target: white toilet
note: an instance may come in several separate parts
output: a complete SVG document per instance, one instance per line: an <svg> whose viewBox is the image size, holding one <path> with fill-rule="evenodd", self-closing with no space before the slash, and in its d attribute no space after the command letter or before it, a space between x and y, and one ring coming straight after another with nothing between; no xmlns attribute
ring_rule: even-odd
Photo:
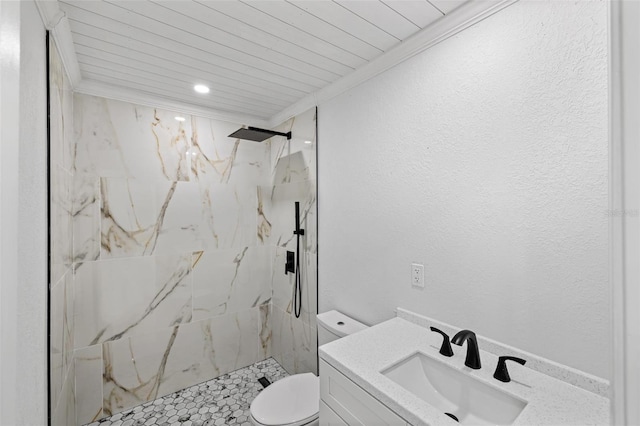
<svg viewBox="0 0 640 426"><path fill-rule="evenodd" d="M320 382L318 377L311 373L292 375L278 381L267 387L255 398L250 407L251 421L254 426L315 426L319 425ZM367 328L367 326L334 310L317 315L319 346L337 339Z"/></svg>

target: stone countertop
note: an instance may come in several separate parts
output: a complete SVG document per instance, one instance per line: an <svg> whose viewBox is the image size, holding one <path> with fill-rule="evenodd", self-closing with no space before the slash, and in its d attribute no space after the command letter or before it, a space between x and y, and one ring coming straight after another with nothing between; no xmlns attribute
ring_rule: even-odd
<svg viewBox="0 0 640 426"><path fill-rule="evenodd" d="M453 346L455 354L450 358L439 355L439 350L442 340L440 335L420 326L400 318L394 318L365 330L324 345L319 348L320 357L412 425L453 425L458 423L379 372L417 352L422 352L491 386L527 402L526 406L515 421L513 425L609 425L609 399L509 361L508 368L512 380L507 384L492 378L499 357L480 348L482 368L476 371L465 366L466 344L461 347Z"/></svg>

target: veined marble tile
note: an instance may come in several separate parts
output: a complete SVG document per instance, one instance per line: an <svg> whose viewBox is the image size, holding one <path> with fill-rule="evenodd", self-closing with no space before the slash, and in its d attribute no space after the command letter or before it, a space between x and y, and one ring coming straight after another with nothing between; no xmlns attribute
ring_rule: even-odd
<svg viewBox="0 0 640 426"><path fill-rule="evenodd" d="M50 244L51 280L49 320L50 324L50 396L52 408L52 424L59 425L75 424L73 351L74 343L73 290L73 276L72 263L73 237L71 192L72 180L71 153L69 149L72 109L70 85L54 42L51 39L50 62L51 141L50 174L50 218L51 240Z"/></svg>
<svg viewBox="0 0 640 426"><path fill-rule="evenodd" d="M63 166L64 150L64 129L62 100L64 96L64 79L65 77L64 68L56 46L55 42L52 38L50 41L50 50L49 61L50 71L49 75L50 93L50 160L52 165L58 165Z"/></svg>
<svg viewBox="0 0 640 426"><path fill-rule="evenodd" d="M191 140L191 179L200 181L206 184L215 183L225 183L249 186L255 186L268 183L269 173L270 148L269 144L230 138L226 136L239 129L238 124L212 120L198 117L191 117L191 124L192 131Z"/></svg>
<svg viewBox="0 0 640 426"><path fill-rule="evenodd" d="M218 250L193 253L193 319L198 320L210 317L239 311L269 303L271 296L271 287L269 279L271 260L271 247L244 247L237 249Z"/></svg>
<svg viewBox="0 0 640 426"><path fill-rule="evenodd" d="M304 269L302 273L303 284L306 284L306 292L303 292L303 315L306 311L308 315L307 323L311 325L316 323L316 317L318 313L318 283L317 252L305 252L304 261Z"/></svg>
<svg viewBox="0 0 640 426"><path fill-rule="evenodd" d="M255 186L213 184L207 185L200 184L200 199L202 211L202 225L198 235L199 240L204 250L238 248L256 245L257 237L255 232L256 222L256 211L257 199Z"/></svg>
<svg viewBox="0 0 640 426"><path fill-rule="evenodd" d="M75 407L75 402L76 398L75 391L75 369L73 364L71 364L70 369L64 380L60 397L58 402L52 409L51 426L68 426L76 424Z"/></svg>
<svg viewBox="0 0 640 426"><path fill-rule="evenodd" d="M264 304L259 307L260 317L260 327L259 331L260 347L260 358L267 358L272 356L272 335L273 337L272 328L272 303L268 304Z"/></svg>
<svg viewBox="0 0 640 426"><path fill-rule="evenodd" d="M71 189L72 176L58 164L51 167L50 196L51 243L50 250L52 274L51 280L53 284L58 281L66 271L71 267L72 261L72 252L73 246L72 241L73 235L73 231L71 211L72 206L71 199Z"/></svg>
<svg viewBox="0 0 640 426"><path fill-rule="evenodd" d="M272 357L285 368L289 374L295 374L307 372L312 372L317 375L317 330L314 319L313 324L309 325L282 310L276 306L272 306Z"/></svg>
<svg viewBox="0 0 640 426"><path fill-rule="evenodd" d="M269 201L265 196L269 194L269 189L266 187L257 186L257 240L259 244L267 244L270 240L272 225L270 221L267 217L267 213L271 213L269 209L270 204L265 207L265 202Z"/></svg>
<svg viewBox="0 0 640 426"><path fill-rule="evenodd" d="M315 290L303 293L303 314L300 320L270 305L273 266L284 278L284 261L274 263L276 246L294 248L293 200L301 201L304 228L303 285L315 286L316 227L315 186L315 173L315 109L284 124L280 130L293 129L294 139L274 138L264 143L237 140L226 137L240 126L190 116L181 124L173 119L176 114L85 95L74 95L74 117L75 131L71 172L75 174L67 210L72 218L73 246L67 261L76 261L76 288L75 347L79 348L75 365L78 380L77 413L79 423L92 420L95 416L107 415L217 376L277 353L291 371L316 371ZM278 284L282 308L286 309L286 294L292 295L287 283ZM97 368L101 377L99 387L95 382Z"/></svg>
<svg viewBox="0 0 640 426"><path fill-rule="evenodd" d="M50 367L49 371L51 384L50 383L51 399L52 406L56 406L61 394L64 381L68 371L68 357L66 352L69 326L68 321L68 287L69 277L73 275L70 269L59 281L52 286L50 296L50 308L49 312L50 330Z"/></svg>
<svg viewBox="0 0 640 426"><path fill-rule="evenodd" d="M74 118L76 149L76 170L87 173L93 173L101 177L141 178L154 180L183 181L189 180L189 165L188 152L190 147L189 136L191 132L189 116L183 123L175 120L176 113L88 95L76 94L74 98Z"/></svg>
<svg viewBox="0 0 640 426"><path fill-rule="evenodd" d="M78 348L147 332L191 321L191 311L192 286L191 277L191 253L183 255L159 256L115 259L82 264L77 270L75 284L76 344Z"/></svg>
<svg viewBox="0 0 640 426"><path fill-rule="evenodd" d="M300 181L316 179L316 112L314 107L280 125L277 130L283 132L292 131L292 140L287 140L283 137L272 138L271 146L272 184L276 185Z"/></svg>
<svg viewBox="0 0 640 426"><path fill-rule="evenodd" d="M294 294L295 274L290 273L285 275L283 271L286 260L286 249L278 247L274 259L272 266L272 275L271 282L273 290L273 294L272 303L287 314L294 315ZM301 278L302 300L300 315L300 319L308 325L313 324L317 313L317 260L315 254L305 252L301 252Z"/></svg>
<svg viewBox="0 0 640 426"><path fill-rule="evenodd" d="M73 239L73 258L74 262L85 262L96 260L100 257L100 180L96 176L77 173L74 177L73 182L72 201Z"/></svg>
<svg viewBox="0 0 640 426"><path fill-rule="evenodd" d="M106 178L101 178L100 183L101 209L101 259L126 256L146 256L154 254L178 253L201 250L202 244L201 229L203 204L197 185L184 182L153 181Z"/></svg>
<svg viewBox="0 0 640 426"><path fill-rule="evenodd" d="M295 280L295 273L284 274L284 269L286 262L286 249L281 247L276 247L271 270L271 282L273 295L272 298L272 302L276 307L288 313L292 313L293 311L294 286Z"/></svg>
<svg viewBox="0 0 640 426"><path fill-rule="evenodd" d="M292 251L296 250L296 239L293 233L295 229L295 201L300 202L300 225L305 231L305 235L301 237L301 248L312 253L316 253L317 241L316 196L315 181L302 181L293 183L278 185L271 188L261 187L262 211L264 215L263 221L269 222L269 233L263 232L258 228L262 243L281 247L285 247Z"/></svg>
<svg viewBox="0 0 640 426"><path fill-rule="evenodd" d="M104 415L111 415L142 403L248 365L264 358L264 352L260 343L260 337L263 326L262 321L267 317L262 315L260 307L187 324L147 334L135 336L103 344L104 373L103 408Z"/></svg>
<svg viewBox="0 0 640 426"><path fill-rule="evenodd" d="M99 344L76 350L74 353L75 362L76 410L77 425L83 425L102 418L102 393L103 389L102 380L102 345Z"/></svg>
<svg viewBox="0 0 640 426"><path fill-rule="evenodd" d="M198 251L206 248L207 238L202 235L208 235L206 223L203 219L204 202L198 189L198 185L194 183L178 182L174 193L169 203L169 197L164 198L164 203L159 212L156 223L157 235L156 246L153 252L157 254L168 254ZM162 208L166 205L166 212L162 221Z"/></svg>
<svg viewBox="0 0 640 426"><path fill-rule="evenodd" d="M73 128L72 124L73 114L73 95L70 83L65 71L54 40L50 38L50 56L49 60L50 70L49 80L50 84L50 132L51 136L50 141L51 165L58 165L69 172L73 173Z"/></svg>
<svg viewBox="0 0 640 426"><path fill-rule="evenodd" d="M69 271L65 276L65 284L64 293L65 300L64 304L63 335L64 344L63 349L63 356L64 368L68 371L73 363L73 357L75 342L75 328L76 324L74 314L74 301L75 297L74 286L74 275L72 271Z"/></svg>

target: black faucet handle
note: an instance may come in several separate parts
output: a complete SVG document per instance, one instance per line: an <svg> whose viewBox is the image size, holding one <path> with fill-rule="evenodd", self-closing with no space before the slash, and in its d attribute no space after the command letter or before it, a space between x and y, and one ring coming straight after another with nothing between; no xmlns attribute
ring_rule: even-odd
<svg viewBox="0 0 640 426"><path fill-rule="evenodd" d="M430 330L437 333L441 334L443 337L443 341L439 352L444 356L450 357L454 354L450 343L450 339L448 335L444 332L434 327L430 327Z"/></svg>
<svg viewBox="0 0 640 426"><path fill-rule="evenodd" d="M509 356L500 356L496 369L493 376L496 379L503 382L509 382L511 381L506 364L506 361L513 361L523 365L526 363L526 360L517 357Z"/></svg>

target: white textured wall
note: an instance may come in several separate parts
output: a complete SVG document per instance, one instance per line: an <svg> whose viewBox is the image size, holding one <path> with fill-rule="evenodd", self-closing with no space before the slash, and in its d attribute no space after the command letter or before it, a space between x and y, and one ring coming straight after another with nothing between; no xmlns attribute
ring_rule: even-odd
<svg viewBox="0 0 640 426"><path fill-rule="evenodd" d="M22 1L21 6L22 21L21 28L20 132L19 181L18 265L19 273L17 310L18 314L18 342L17 346L18 362L18 383L16 388L17 414L17 425L39 425L47 416L46 350L47 340L46 330L47 312L46 296L47 292L47 160L46 107L46 36L44 26L33 1Z"/></svg>
<svg viewBox="0 0 640 426"><path fill-rule="evenodd" d="M47 406L46 351L47 236L46 205L47 201L46 180L46 75L45 30L33 1L22 2L4 2L0 10L1 34L6 37L0 49L0 73L3 95L0 101L0 122L2 126L2 208L1 221L2 249L0 258L2 265L2 357L1 408L0 423L4 425L46 425ZM10 73L18 71L19 81L6 79ZM10 92L16 98L10 102L5 96Z"/></svg>
<svg viewBox="0 0 640 426"><path fill-rule="evenodd" d="M392 318L394 307L401 306L602 377L609 378L609 313L607 229L607 7L605 2L549 2L523 0L360 86L319 107L319 266L320 312L336 308L370 324ZM424 263L427 287L423 291L410 287L410 262Z"/></svg>
<svg viewBox="0 0 640 426"><path fill-rule="evenodd" d="M15 126L8 124L17 122L19 115L14 105L19 102L20 56L20 5L15 2L0 2L0 316L0 330L1 334L0 347L0 424L15 424L16 414L16 398L13 391L16 384L16 353L13 349L16 345L16 309L18 270L17 254L13 248L17 245L18 237L17 229L18 217L17 203L18 199L18 145L19 133Z"/></svg>

